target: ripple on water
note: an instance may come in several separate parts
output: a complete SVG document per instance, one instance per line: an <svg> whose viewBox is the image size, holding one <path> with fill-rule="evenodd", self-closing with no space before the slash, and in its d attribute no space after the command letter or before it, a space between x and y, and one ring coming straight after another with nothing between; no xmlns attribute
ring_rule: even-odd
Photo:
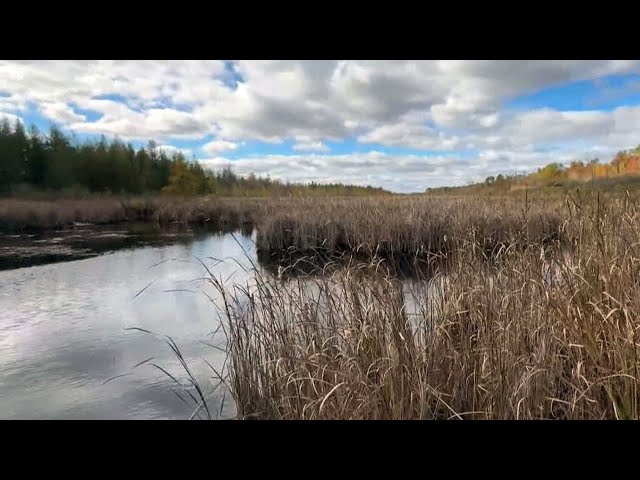
<svg viewBox="0 0 640 480"><path fill-rule="evenodd" d="M81 260L47 264L0 271L0 381L0 418L188 418L191 412L172 392L173 381L150 364L160 365L181 381L186 381L185 373L176 357L161 336L168 335L174 338L194 374L205 385L210 385L211 371L201 358L206 357L216 368L222 367L224 355L202 343L217 325L215 308L201 291L202 285L190 281L204 276L204 269L194 258L202 258L216 275L226 278L235 272L234 280L242 281L249 273L239 270L233 258L241 260L245 255L231 235L202 234L170 237L126 250L118 250ZM136 331L125 331L130 327L139 327L159 334L155 336ZM195 293L165 291L177 288L191 288ZM229 258L219 265L207 257ZM134 299L135 295L149 283L148 289ZM251 241L236 234L245 246ZM134 369L137 364L149 358L154 359ZM231 403L227 394L225 412ZM124 375L105 384L110 377ZM60 242L56 248L70 247ZM209 295L215 295L214 289L208 289ZM213 403L221 400L214 395Z"/></svg>

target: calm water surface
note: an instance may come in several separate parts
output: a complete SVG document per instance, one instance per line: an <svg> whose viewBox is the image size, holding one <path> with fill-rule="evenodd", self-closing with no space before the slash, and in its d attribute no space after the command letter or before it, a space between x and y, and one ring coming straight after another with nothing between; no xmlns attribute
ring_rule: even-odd
<svg viewBox="0 0 640 480"><path fill-rule="evenodd" d="M250 236L206 233L180 239L178 243L130 248L79 260L0 271L0 419L183 419L189 417L195 407L185 405L172 391L177 385L151 363L161 366L182 382L187 377L176 357L160 335L170 335L174 339L199 382L208 389L214 385L211 371L201 357L219 368L224 360L224 354L204 344L203 340L223 346L224 338L220 333L212 337L218 323L216 310L203 292L215 297L215 288L201 280L206 270L195 258L202 258L216 276L231 277L229 281L246 281L250 275L230 259L234 258L244 264L249 264L243 249L255 259L255 247ZM229 417L234 415L233 406L228 396L222 406L223 390L217 390L208 402L214 416ZM141 328L160 334L155 336L127 328ZM227 258L226 262L219 263L208 257ZM147 363L133 367L152 357Z"/></svg>
<svg viewBox="0 0 640 480"><path fill-rule="evenodd" d="M174 340L199 384L207 394L218 383L204 358L220 372L225 361L225 353L206 343L224 347L225 339L219 325L218 311L208 298L220 299L218 292L205 278L207 273L199 259L230 288L235 283L245 285L252 280L251 262L258 266L253 236L241 233L227 234L179 229L172 231L148 231L148 226L129 226L108 229L82 226L45 235L0 236L0 360L0 419L185 419L190 417L196 406L183 389L157 367L162 368L186 385L188 377L176 356L162 336L169 336ZM219 387L207 399L212 418L232 418L236 413L228 393ZM405 308L410 315L416 311L414 297L424 295L409 281L404 281ZM17 268L27 262L40 263L71 258L76 260ZM305 283L311 295L317 297L318 289L312 282ZM187 406L173 390L189 401ZM135 329L146 329L150 334Z"/></svg>

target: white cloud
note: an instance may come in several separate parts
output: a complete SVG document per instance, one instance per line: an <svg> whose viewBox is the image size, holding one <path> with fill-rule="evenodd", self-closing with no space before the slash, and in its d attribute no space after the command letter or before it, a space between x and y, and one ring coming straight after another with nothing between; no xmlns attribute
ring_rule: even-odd
<svg viewBox="0 0 640 480"><path fill-rule="evenodd" d="M445 184L452 182L460 182L465 173L466 161L454 156L442 156L390 155L380 152L373 151L360 154L328 155L306 154L257 156L233 160L221 157L201 160L204 165L215 170L221 169L230 164L236 173L243 175L252 173L282 180L309 182L338 182L362 185L372 185L400 191L422 191L426 186L434 183Z"/></svg>
<svg viewBox="0 0 640 480"><path fill-rule="evenodd" d="M198 139L212 131L211 127L204 122L197 119L188 113L172 109L161 109L153 108L140 112L134 111L127 107L116 102L107 101L103 104L102 116L99 120L92 122L87 121L73 123L69 126L76 132L118 136L124 139L135 139L139 140L172 138L183 139Z"/></svg>
<svg viewBox="0 0 640 480"><path fill-rule="evenodd" d="M9 111L14 112L24 109L26 105L25 102L14 95L10 95L6 96L0 96L0 111L9 112Z"/></svg>
<svg viewBox="0 0 640 480"><path fill-rule="evenodd" d="M75 122L82 122L86 120L85 116L78 114L67 104L63 102L46 102L40 104L39 107L40 111L48 118L54 121L64 124Z"/></svg>
<svg viewBox="0 0 640 480"><path fill-rule="evenodd" d="M626 149L638 143L638 131L640 131L640 106L634 107L621 107L608 112L595 110L573 111L559 111L548 108L538 109L513 115L506 119L488 136L473 136L473 142L477 148L494 148L529 149L536 146L540 147L560 149L572 145L576 147L581 146L585 149L597 144L606 145L613 149Z"/></svg>
<svg viewBox="0 0 640 480"><path fill-rule="evenodd" d="M236 69L244 81L234 89L222 81L229 76L222 61L1 61L0 66L0 91L11 93L12 102L53 103L44 113L53 119L60 117L78 123L75 130L90 132L104 129L105 133L135 138L148 135L166 138L175 134L184 138L203 136L217 128L222 136L230 140L253 139L275 142L298 136L311 136L319 141L344 137L357 127L359 134L396 124L403 117L422 112L430 113L436 125L451 128L491 128L498 122L501 100L554 84L600 77L607 74L637 71L638 61L243 61L237 62ZM79 122L72 110L61 106L73 103L85 109L92 103L95 110L105 116L97 122ZM112 102L94 97L116 95L125 99L128 107L116 117L111 117Z"/></svg>
<svg viewBox="0 0 640 480"><path fill-rule="evenodd" d="M549 108L543 108L517 113L501 114L499 121L490 126L464 132L459 135L446 134L437 128L427 126L424 121L404 120L394 125L387 125L374 129L358 138L359 142L377 143L382 145L404 147L429 150L472 150L497 149L527 152L545 149L551 162L555 151L563 151L568 148L577 152L583 151L587 152L594 147L603 146L612 151L633 147L639 142L637 133L640 129L640 106L633 107L620 107L611 111L586 110L576 111L560 111Z"/></svg>
<svg viewBox="0 0 640 480"><path fill-rule="evenodd" d="M365 134L358 137L357 140L362 143L376 143L381 145L390 146L403 147L422 150L452 150L456 148L460 145L460 139L455 136L451 136L428 126L423 122L408 119L394 124L381 126L373 129Z"/></svg>
<svg viewBox="0 0 640 480"><path fill-rule="evenodd" d="M298 141L292 148L296 151L309 151L326 152L331 151L329 147L320 141Z"/></svg>
<svg viewBox="0 0 640 480"><path fill-rule="evenodd" d="M214 140L203 145L202 150L210 155L215 155L223 152L237 149L239 147L236 143L223 140Z"/></svg>
<svg viewBox="0 0 640 480"><path fill-rule="evenodd" d="M337 155L307 156L295 155L261 158L275 172L297 172L307 179L324 158L348 172L356 172L352 178L335 171L318 170L316 181L329 176L349 181L386 181L405 187L422 182L456 181L472 177L483 168L520 168L530 162L530 167L568 155L580 155L586 152L607 152L636 145L640 128L640 107L622 107L610 112L594 110L565 112L554 110L552 105L530 111L513 112L504 110L504 101L548 87L576 81L600 79L608 75L639 73L640 61L577 60L573 61L462 61L456 60L434 61L234 61L231 68L241 81L234 85L233 74L223 61L0 61L0 111L23 116L31 104L47 118L62 123L78 133L93 133L133 140L155 140L170 147L174 139L194 140L194 145L212 158L236 149L244 141L256 140L276 144L293 139L296 152L329 152L326 141L350 139L373 145L449 152L446 157L460 160L460 150L478 150L476 159L464 160L464 170L434 168L436 157L386 157L376 160L369 154L341 157ZM416 178L402 177L406 165L426 165L438 174L416 174ZM620 94L603 84L603 96ZM239 160L239 165L257 165L258 160ZM292 160L300 162L299 169L289 165ZM638 89L632 82L627 90ZM350 163L362 162L360 169ZM217 140L204 142L213 135ZM400 161L398 169L392 161Z"/></svg>
<svg viewBox="0 0 640 480"><path fill-rule="evenodd" d="M167 155L171 155L175 153L176 152L182 152L182 153L185 157L190 158L192 155L192 150L190 149L181 148L171 145L166 144L168 145L160 145L159 144L158 149L164 151Z"/></svg>
<svg viewBox="0 0 640 480"><path fill-rule="evenodd" d="M615 149L601 145L586 149L574 148L559 148L552 152L499 149L486 149L474 156L464 156L454 153L443 155L407 155L391 154L375 151L337 155L302 154L253 156L233 160L222 157L201 160L202 164L211 169L219 170L229 165L240 175L256 174L287 181L316 182L320 183L337 182L361 185L370 185L400 192L418 192L430 187L463 185L471 181L482 181L489 175L528 173L551 162L567 164L575 160L587 161L595 157L604 159L615 153Z"/></svg>
<svg viewBox="0 0 640 480"><path fill-rule="evenodd" d="M16 120L18 120L23 123L24 123L23 119L21 117L11 113L0 111L0 120L7 119L10 123L12 128L15 123Z"/></svg>

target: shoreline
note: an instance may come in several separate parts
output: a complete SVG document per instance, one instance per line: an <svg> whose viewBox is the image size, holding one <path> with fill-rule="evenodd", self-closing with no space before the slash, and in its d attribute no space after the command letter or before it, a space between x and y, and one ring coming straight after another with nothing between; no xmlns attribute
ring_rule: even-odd
<svg viewBox="0 0 640 480"><path fill-rule="evenodd" d="M126 221L107 224L76 224L62 228L17 234L0 233L0 271L91 258L106 253L131 248L138 248L148 246L156 246L192 240L202 233L218 230L201 226L180 224L156 225L151 222Z"/></svg>

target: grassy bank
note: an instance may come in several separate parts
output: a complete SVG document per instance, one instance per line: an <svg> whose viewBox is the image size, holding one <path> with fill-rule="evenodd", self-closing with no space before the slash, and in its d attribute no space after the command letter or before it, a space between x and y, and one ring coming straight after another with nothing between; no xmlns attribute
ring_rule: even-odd
<svg viewBox="0 0 640 480"><path fill-rule="evenodd" d="M640 200L639 196L597 197L536 200L529 212L554 216L570 242L561 248L558 241L544 241L545 229L532 231L531 216L519 217L514 205L475 205L470 199L439 206L441 210L420 209L415 201L385 207L374 203L362 207L372 214L366 217L337 204L325 208L313 222L315 236L322 221L342 219L364 238L410 242L429 228L431 242L440 241L427 219L450 220L457 229L452 231L453 250L446 267L437 266L430 282L417 283L410 297L400 282L373 257L369 263L328 267L323 277L284 279L263 276L250 286L229 288L212 278L225 298L221 309L228 338L229 382L241 417L292 419L545 419L639 419L640 320ZM475 253L484 248L482 229L503 225L512 242L489 259ZM406 233L399 226L412 224L416 229ZM528 232L527 236L517 236L513 232Z"/></svg>
<svg viewBox="0 0 640 480"><path fill-rule="evenodd" d="M215 227L226 228L240 228L244 225L256 223L263 200L250 198L190 197L181 198L165 196L132 197L102 196L88 198L45 200L0 199L0 231L14 232L63 228L78 222L82 223L105 224L132 221L140 221L153 222L161 224L180 223L209 224Z"/></svg>

